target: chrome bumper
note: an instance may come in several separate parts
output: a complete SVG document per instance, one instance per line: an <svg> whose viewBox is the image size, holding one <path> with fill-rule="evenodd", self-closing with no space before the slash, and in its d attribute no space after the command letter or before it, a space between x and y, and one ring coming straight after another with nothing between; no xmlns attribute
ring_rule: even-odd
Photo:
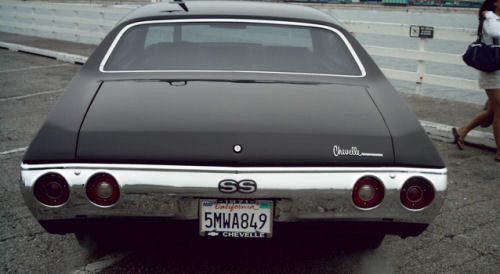
<svg viewBox="0 0 500 274"><path fill-rule="evenodd" d="M180 220L191 220L198 219L199 198L271 199L275 202L274 221L281 222L323 220L389 221L398 222L428 224L438 215L444 200L447 184L447 169L401 168L354 168L342 167L320 168L309 167L297 168L279 167L271 168L221 167L111 164L43 164L35 165L21 164L21 190L26 203L36 218L41 221L110 217L162 217ZM48 207L38 202L34 197L32 187L38 177L50 172L58 173L66 179L71 188L70 197L67 203L58 207ZM430 206L418 211L408 210L400 204L400 190L404 182L412 176L421 176L431 181L436 191L435 200ZM99 207L88 200L85 193L85 185L90 176L100 172L105 172L114 176L120 185L120 200L112 207ZM368 210L361 210L354 205L351 198L353 186L359 178L368 175L375 176L381 180L385 187L385 198L378 207ZM229 179L238 181L248 179L257 182L258 190L250 194L225 194L218 191L218 182Z"/></svg>

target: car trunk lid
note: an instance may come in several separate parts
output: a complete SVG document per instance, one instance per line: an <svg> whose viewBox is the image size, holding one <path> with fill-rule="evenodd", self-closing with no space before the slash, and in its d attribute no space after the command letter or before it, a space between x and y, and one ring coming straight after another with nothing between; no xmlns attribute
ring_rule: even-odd
<svg viewBox="0 0 500 274"><path fill-rule="evenodd" d="M199 81L176 82L160 81L107 81L102 84L88 111L80 129L76 159L83 162L150 163L159 164L242 166L283 166L392 165L394 160L391 137L382 117L364 87L332 84L290 83L271 82L267 83L249 82ZM236 145L241 146L241 151L234 150Z"/></svg>

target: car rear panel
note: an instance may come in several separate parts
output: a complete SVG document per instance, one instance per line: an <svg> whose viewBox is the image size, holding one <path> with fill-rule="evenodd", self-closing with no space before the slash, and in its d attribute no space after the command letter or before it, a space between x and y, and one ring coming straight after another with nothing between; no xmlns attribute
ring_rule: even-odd
<svg viewBox="0 0 500 274"><path fill-rule="evenodd" d="M111 81L103 83L88 111L80 131L77 150L77 162L123 162L247 166L314 166L345 165L392 165L394 160L391 138L385 123L364 87L330 84L254 83L195 81L184 82L152 81ZM242 151L236 154L233 147L240 144Z"/></svg>

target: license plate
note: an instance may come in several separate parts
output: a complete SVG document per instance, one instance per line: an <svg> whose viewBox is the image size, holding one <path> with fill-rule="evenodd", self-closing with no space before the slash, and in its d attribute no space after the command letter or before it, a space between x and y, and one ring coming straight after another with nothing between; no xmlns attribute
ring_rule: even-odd
<svg viewBox="0 0 500 274"><path fill-rule="evenodd" d="M226 199L200 199L200 236L221 237L246 238L270 238L272 235L273 202L269 200L248 200Z"/></svg>

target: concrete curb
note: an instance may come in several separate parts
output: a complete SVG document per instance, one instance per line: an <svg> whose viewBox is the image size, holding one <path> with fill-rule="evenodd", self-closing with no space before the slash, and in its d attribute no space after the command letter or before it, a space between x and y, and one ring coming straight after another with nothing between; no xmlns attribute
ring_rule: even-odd
<svg viewBox="0 0 500 274"><path fill-rule="evenodd" d="M54 59L61 61L68 62L75 64L82 65L87 61L87 57L79 55L72 54L44 49L27 46L18 44L2 42L0 40L0 48L8 49L8 50L20 52L37 55Z"/></svg>
<svg viewBox="0 0 500 274"><path fill-rule="evenodd" d="M454 142L454 138L451 131L454 126L443 124L422 120L420 120L421 125L423 126L427 133L432 139L440 141L450 142ZM495 140L493 134L489 132L485 132L474 130L472 130L467 136L465 143L469 145L490 150L496 151L496 147Z"/></svg>
<svg viewBox="0 0 500 274"><path fill-rule="evenodd" d="M72 54L44 49L27 46L12 43L0 42L0 48L8 49L9 50L42 56L70 63L82 65L87 61L87 57L79 55ZM420 120L421 125L423 126L427 133L432 139L440 141L450 142L454 141L451 130L454 126L431 122L430 121ZM467 137L466 144L491 150L496 150L495 140L493 134L474 130L469 133Z"/></svg>

